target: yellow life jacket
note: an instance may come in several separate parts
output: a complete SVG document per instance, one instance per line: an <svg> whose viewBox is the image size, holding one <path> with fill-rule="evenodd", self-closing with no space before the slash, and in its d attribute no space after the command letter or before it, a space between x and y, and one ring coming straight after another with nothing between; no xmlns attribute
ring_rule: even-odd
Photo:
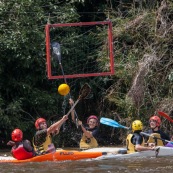
<svg viewBox="0 0 173 173"><path fill-rule="evenodd" d="M48 150L48 146L51 146L52 142L51 136L49 134L46 138L45 142L42 144L38 146L37 147L34 143L34 139L33 142L34 150L35 150L37 154L45 154Z"/></svg>
<svg viewBox="0 0 173 173"><path fill-rule="evenodd" d="M94 137L90 138L87 138L84 133L80 141L80 149L85 149L94 148L98 147L98 143L96 139Z"/></svg>
<svg viewBox="0 0 173 173"><path fill-rule="evenodd" d="M135 147L135 146L131 141L132 138L134 134L129 134L126 139L126 143L127 151L128 155L129 153L133 153L136 152ZM144 146L144 138L143 141L141 145Z"/></svg>
<svg viewBox="0 0 173 173"><path fill-rule="evenodd" d="M159 139L156 139L156 140L152 137L150 136L147 142L148 143L155 143L156 146L164 146L163 141ZM158 133L151 133L153 134L149 134L157 138L161 138L161 135Z"/></svg>

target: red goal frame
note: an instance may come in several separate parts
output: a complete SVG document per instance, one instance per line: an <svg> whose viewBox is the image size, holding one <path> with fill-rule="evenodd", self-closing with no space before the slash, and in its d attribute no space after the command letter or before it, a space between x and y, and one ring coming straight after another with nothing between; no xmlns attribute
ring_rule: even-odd
<svg viewBox="0 0 173 173"><path fill-rule="evenodd" d="M89 22L71 23L66 23L52 24L48 24L45 26L46 42L46 65L47 75L48 79L61 79L65 77L66 78L73 78L84 77L101 76L114 75L114 65L113 48L113 41L112 26L112 22L110 21L102 21L98 22ZM50 28L53 27L63 27L80 26L88 26L90 25L108 25L108 44L110 64L110 71L106 72L92 73L79 74L65 75L66 76L60 75L52 75L51 68L51 60L50 43Z"/></svg>

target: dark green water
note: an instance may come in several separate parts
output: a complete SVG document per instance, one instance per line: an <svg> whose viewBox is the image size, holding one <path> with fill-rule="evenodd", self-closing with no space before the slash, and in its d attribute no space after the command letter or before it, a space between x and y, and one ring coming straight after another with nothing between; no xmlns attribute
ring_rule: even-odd
<svg viewBox="0 0 173 173"><path fill-rule="evenodd" d="M146 173L150 172L157 173L172 173L173 171L173 157L168 157L156 158L152 157L154 158L139 158L123 159L119 159L97 160L92 160L74 161L54 162L50 162L32 163L18 164L0 163L0 173L74 173L79 173L77 172L84 173L82 172L91 173L115 173L113 172L122 173L137 173L135 172ZM1 157L4 154L4 153L1 153ZM5 153L7 154L9 155L9 153Z"/></svg>

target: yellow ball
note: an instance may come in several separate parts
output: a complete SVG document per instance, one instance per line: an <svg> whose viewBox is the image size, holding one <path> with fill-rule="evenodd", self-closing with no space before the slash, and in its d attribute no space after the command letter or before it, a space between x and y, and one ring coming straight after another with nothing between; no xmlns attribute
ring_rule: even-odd
<svg viewBox="0 0 173 173"><path fill-rule="evenodd" d="M66 84L61 84L58 88L58 92L59 94L64 96L67 95L70 91L70 87Z"/></svg>

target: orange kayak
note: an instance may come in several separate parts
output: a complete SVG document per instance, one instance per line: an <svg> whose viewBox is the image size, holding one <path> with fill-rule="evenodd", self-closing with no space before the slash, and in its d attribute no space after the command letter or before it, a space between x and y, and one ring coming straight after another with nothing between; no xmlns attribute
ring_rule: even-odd
<svg viewBox="0 0 173 173"><path fill-rule="evenodd" d="M23 160L18 160L11 157L0 157L0 163L19 163L32 162L36 162L53 161L57 161L74 160L80 160L85 159L96 158L105 154L107 153L103 152L99 152L101 151L95 152L85 152L74 150L58 150L54 153L51 153L34 157L29 159Z"/></svg>

